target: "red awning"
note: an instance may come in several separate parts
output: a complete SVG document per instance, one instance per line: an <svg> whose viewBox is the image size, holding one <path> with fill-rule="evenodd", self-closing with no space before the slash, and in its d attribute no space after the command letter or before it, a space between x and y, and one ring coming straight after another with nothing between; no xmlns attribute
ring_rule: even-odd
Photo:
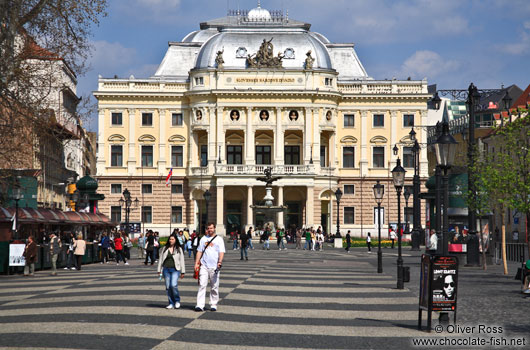
<svg viewBox="0 0 530 350"><path fill-rule="evenodd" d="M19 223L28 223L59 224L78 224L95 225L114 226L118 224L113 222L106 215L99 213L86 213L71 211L63 211L51 209L40 208L36 209L28 208L19 208L18 216ZM15 208L8 208L0 207L0 222L4 222L11 221L15 213Z"/></svg>

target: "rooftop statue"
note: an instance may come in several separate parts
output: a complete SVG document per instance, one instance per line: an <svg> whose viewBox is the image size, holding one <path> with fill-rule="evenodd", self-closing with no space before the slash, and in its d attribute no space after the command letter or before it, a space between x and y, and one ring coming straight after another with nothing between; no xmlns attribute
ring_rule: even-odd
<svg viewBox="0 0 530 350"><path fill-rule="evenodd" d="M217 52L215 60L216 65L217 63L217 68L220 69L224 68L223 67L224 61L223 57L224 49L221 51L217 51Z"/></svg>
<svg viewBox="0 0 530 350"><path fill-rule="evenodd" d="M272 169L271 167L267 167L264 171L265 177L258 177L257 180L260 181L264 182L266 183L266 187L270 187L274 181L281 179L281 177L272 177Z"/></svg>
<svg viewBox="0 0 530 350"><path fill-rule="evenodd" d="M307 58L306 56L305 65L305 69L313 69L313 64L315 60L311 55L312 53L310 49L306 54Z"/></svg>
<svg viewBox="0 0 530 350"><path fill-rule="evenodd" d="M273 46L272 42L273 38L268 41L264 39L257 53L253 55L247 55L247 63L248 67L253 68L282 68L282 61L283 57L280 52L277 57L274 57L273 50Z"/></svg>

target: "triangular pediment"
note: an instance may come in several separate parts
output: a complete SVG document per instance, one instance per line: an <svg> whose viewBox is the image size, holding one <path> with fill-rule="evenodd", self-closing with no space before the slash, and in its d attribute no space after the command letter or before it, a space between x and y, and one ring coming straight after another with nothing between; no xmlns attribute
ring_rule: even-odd
<svg viewBox="0 0 530 350"><path fill-rule="evenodd" d="M109 135L108 141L111 142L125 142L125 140L126 140L124 136L118 134L114 134L110 136Z"/></svg>
<svg viewBox="0 0 530 350"><path fill-rule="evenodd" d="M273 143L273 139L270 135L262 133L262 134L259 135L255 137L255 139L256 143L263 144L269 144Z"/></svg>
<svg viewBox="0 0 530 350"><path fill-rule="evenodd" d="M340 141L342 143L357 143L357 139L353 136L347 136L343 137Z"/></svg>
<svg viewBox="0 0 530 350"><path fill-rule="evenodd" d="M302 141L302 137L301 137L296 134L290 134L284 138L285 142L290 143L301 143Z"/></svg>
<svg viewBox="0 0 530 350"><path fill-rule="evenodd" d="M138 139L139 142L155 142L156 140L157 139L153 136L148 134L141 135Z"/></svg>
<svg viewBox="0 0 530 350"><path fill-rule="evenodd" d="M241 136L237 134L232 134L226 138L226 142L229 143L236 144L240 144L244 143L244 138Z"/></svg>
<svg viewBox="0 0 530 350"><path fill-rule="evenodd" d="M173 136L169 137L168 142L185 142L186 140L186 138L184 136L180 135L171 135Z"/></svg>
<svg viewBox="0 0 530 350"><path fill-rule="evenodd" d="M385 137L381 136L377 136L373 137L370 141L370 143L387 143L388 141Z"/></svg>

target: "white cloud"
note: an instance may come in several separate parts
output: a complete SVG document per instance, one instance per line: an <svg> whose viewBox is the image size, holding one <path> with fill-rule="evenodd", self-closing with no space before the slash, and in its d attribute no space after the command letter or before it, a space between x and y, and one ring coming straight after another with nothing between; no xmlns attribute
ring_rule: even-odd
<svg viewBox="0 0 530 350"><path fill-rule="evenodd" d="M526 29L530 29L530 21L526 21L525 23L524 21L523 27Z"/></svg>
<svg viewBox="0 0 530 350"><path fill-rule="evenodd" d="M437 53L429 50L416 51L412 56L411 56L405 60L401 68L401 74L404 76L410 76L416 79L423 79L425 76L431 80L443 74L449 74L453 75L455 70L459 68L460 64L454 60L445 59Z"/></svg>
<svg viewBox="0 0 530 350"><path fill-rule="evenodd" d="M129 70L126 75L127 77L132 74L136 78L147 78L153 76L156 71L159 65L157 64L145 64L138 67L134 67Z"/></svg>
<svg viewBox="0 0 530 350"><path fill-rule="evenodd" d="M103 40L101 41L96 41L92 43L95 49L89 62L93 71L97 74L105 75L114 74L120 74L125 67L133 62L136 58L137 52L135 48L128 48L117 42L112 43Z"/></svg>
<svg viewBox="0 0 530 350"><path fill-rule="evenodd" d="M516 43L511 43L503 45L500 46L501 50L509 54L514 55L521 55L525 54L530 53L530 34L527 32L522 32L520 36L520 41ZM526 22L525 25L526 27Z"/></svg>

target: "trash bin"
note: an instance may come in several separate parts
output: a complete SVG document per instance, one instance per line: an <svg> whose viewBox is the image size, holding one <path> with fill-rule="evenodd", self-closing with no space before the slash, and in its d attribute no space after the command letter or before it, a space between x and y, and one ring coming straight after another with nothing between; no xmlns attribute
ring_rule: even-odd
<svg viewBox="0 0 530 350"><path fill-rule="evenodd" d="M406 266L404 266L403 269L403 278L404 282L410 282L410 267Z"/></svg>

